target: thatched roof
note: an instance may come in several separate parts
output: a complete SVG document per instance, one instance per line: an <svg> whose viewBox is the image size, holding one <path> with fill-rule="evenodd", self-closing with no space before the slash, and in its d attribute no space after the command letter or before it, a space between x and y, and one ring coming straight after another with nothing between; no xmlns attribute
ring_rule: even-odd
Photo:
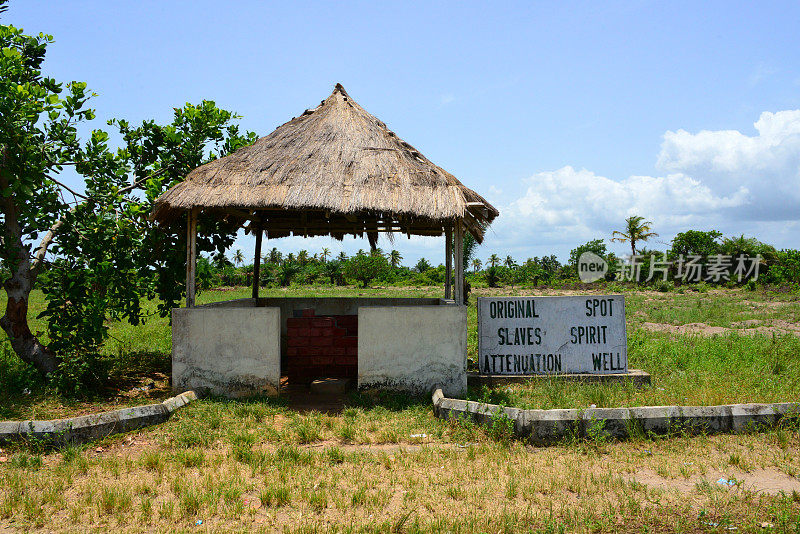
<svg viewBox="0 0 800 534"><path fill-rule="evenodd" d="M499 213L493 206L450 174L430 161L351 99L342 86L337 84L332 94L318 106L287 122L252 145L194 169L183 182L168 190L156 202L152 217L164 224L191 208L223 210L229 215L262 220L271 238L289 234L314 235L368 232L376 229L426 235L441 235L441 229L462 218L469 230L481 241L484 229Z"/></svg>

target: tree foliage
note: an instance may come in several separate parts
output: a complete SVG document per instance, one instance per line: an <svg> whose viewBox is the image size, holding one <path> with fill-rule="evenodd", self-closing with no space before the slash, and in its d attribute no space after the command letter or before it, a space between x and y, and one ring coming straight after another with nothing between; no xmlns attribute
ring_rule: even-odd
<svg viewBox="0 0 800 534"><path fill-rule="evenodd" d="M95 128L85 142L78 138L78 125L94 118L94 111L86 105L93 95L83 82L60 83L43 75L40 69L52 37L45 35L29 36L14 26L0 24L0 211L4 231L0 248L0 257L10 270L4 284L8 297L6 312L0 322L17 354L44 374L53 375L61 367L63 381L78 384L107 335L106 321L125 319L136 325L145 318L140 302L143 297L161 297L160 312L165 316L184 294L185 259L174 251L185 250L185 230L156 228L148 219L154 199L199 165L254 141L255 134L241 134L232 121L237 117L208 101L175 109L172 122L163 126L147 120L135 128L122 119L108 122L121 134L122 147L111 149L107 132ZM26 325L29 291L40 284L47 300L48 346L44 346ZM233 242L234 230L213 219L200 219L198 249L221 252ZM82 192L66 185L61 178L68 167L83 181Z"/></svg>
<svg viewBox="0 0 800 534"><path fill-rule="evenodd" d="M383 277L389 272L390 268L389 263L383 255L379 254L366 254L360 250L357 254L349 259L345 268L345 275L358 281L366 288L373 280Z"/></svg>
<svg viewBox="0 0 800 534"><path fill-rule="evenodd" d="M631 216L625 219L625 229L622 231L613 231L611 241L622 242L626 242L630 243L632 255L636 255L636 243L640 241L646 241L650 238L659 236L651 228L652 222L646 220L641 216Z"/></svg>
<svg viewBox="0 0 800 534"><path fill-rule="evenodd" d="M705 259L709 256L720 252L720 240L722 233L715 230L704 231L696 230L690 230L679 233L673 238L669 252L671 257L698 255Z"/></svg>

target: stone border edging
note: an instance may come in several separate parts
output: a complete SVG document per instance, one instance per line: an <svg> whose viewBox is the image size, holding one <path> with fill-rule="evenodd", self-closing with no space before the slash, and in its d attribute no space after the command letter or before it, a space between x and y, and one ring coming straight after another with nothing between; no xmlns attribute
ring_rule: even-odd
<svg viewBox="0 0 800 534"><path fill-rule="evenodd" d="M118 433L126 432L166 421L175 410L198 399L194 391L188 391L156 404L138 406L94 414L54 420L0 421L0 442L20 440L39 440L51 443L84 443Z"/></svg>
<svg viewBox="0 0 800 534"><path fill-rule="evenodd" d="M554 409L550 410L522 409L444 397L441 389L435 389L432 398L436 417L447 420L465 417L478 424L491 425L501 414L513 422L514 434L535 444L545 444L554 442L570 436L595 438L600 437L627 438L632 435L665 434L672 432L707 433L722 433L739 432L774 426L787 417L800 418L800 403L740 404L713 406L652 406L620 408Z"/></svg>

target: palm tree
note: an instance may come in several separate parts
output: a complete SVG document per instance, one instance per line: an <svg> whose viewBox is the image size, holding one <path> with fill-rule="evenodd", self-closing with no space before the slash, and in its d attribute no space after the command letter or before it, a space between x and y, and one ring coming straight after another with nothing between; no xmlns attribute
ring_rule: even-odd
<svg viewBox="0 0 800 534"><path fill-rule="evenodd" d="M626 227L624 232L614 231L611 235L620 237L612 237L611 241L622 242L630 242L631 246L632 256L636 256L636 241L646 241L651 237L655 237L659 235L651 230L652 222L646 220L640 216L631 216L626 219Z"/></svg>
<svg viewBox="0 0 800 534"><path fill-rule="evenodd" d="M400 263L403 258L399 251L393 249L389 254L389 260L392 267L396 269L400 266Z"/></svg>
<svg viewBox="0 0 800 534"><path fill-rule="evenodd" d="M505 260L505 266L509 268L512 268L516 266L516 264L512 256L508 255Z"/></svg>
<svg viewBox="0 0 800 534"><path fill-rule="evenodd" d="M275 247L273 247L271 251L269 253L268 259L270 263L277 264L281 263L282 259L282 253Z"/></svg>
<svg viewBox="0 0 800 534"><path fill-rule="evenodd" d="M295 257L293 253L289 253L286 257L286 263L293 263L295 259Z"/></svg>
<svg viewBox="0 0 800 534"><path fill-rule="evenodd" d="M322 260L323 263L327 261L327 259L330 254L330 250L327 248L323 248L320 254L320 256Z"/></svg>
<svg viewBox="0 0 800 534"><path fill-rule="evenodd" d="M237 249L233 256L233 260L234 262L237 266L241 265L244 261L244 257L243 252L239 249Z"/></svg>
<svg viewBox="0 0 800 534"><path fill-rule="evenodd" d="M476 272L481 269L482 263L480 259L476 258L472 260L472 263L473 271Z"/></svg>
<svg viewBox="0 0 800 534"><path fill-rule="evenodd" d="M477 241L473 235L469 232L466 232L463 242L463 266L469 266L472 259L476 249L479 246Z"/></svg>
<svg viewBox="0 0 800 534"><path fill-rule="evenodd" d="M500 263L500 259L496 254L493 254L489 257L488 262L492 268L496 266Z"/></svg>
<svg viewBox="0 0 800 534"><path fill-rule="evenodd" d="M297 256L298 263L302 266L307 265L305 264L308 263L309 256L308 258L308 251L304 250L300 250Z"/></svg>
<svg viewBox="0 0 800 534"><path fill-rule="evenodd" d="M347 254L343 251L341 251L338 256L338 260L342 262L346 261L348 259Z"/></svg>
<svg viewBox="0 0 800 534"><path fill-rule="evenodd" d="M377 247L372 250L371 249L370 255L374 257L383 257L383 252L381 248L380 248Z"/></svg>

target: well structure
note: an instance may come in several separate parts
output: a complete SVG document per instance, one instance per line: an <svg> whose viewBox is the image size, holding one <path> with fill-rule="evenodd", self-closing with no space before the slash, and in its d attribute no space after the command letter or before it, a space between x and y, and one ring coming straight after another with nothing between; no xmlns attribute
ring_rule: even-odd
<svg viewBox="0 0 800 534"><path fill-rule="evenodd" d="M156 201L152 217L161 224L186 224L187 233L186 308L173 309L173 389L188 388L231 396L278 393L282 375L297 383L330 376L352 376L359 385L428 393L437 384L448 394L460 394L466 389L466 318L463 243L467 231L480 243L488 226L499 213L490 203L425 157L351 99L339 83L331 95L314 109L309 109L249 146L196 168ZM262 238L330 236L341 240L345 235L366 236L374 249L380 233L444 237L446 270L444 299L350 298L263 298L259 297L260 262ZM256 235L252 298L195 306L196 237L198 217L219 217Z"/></svg>

